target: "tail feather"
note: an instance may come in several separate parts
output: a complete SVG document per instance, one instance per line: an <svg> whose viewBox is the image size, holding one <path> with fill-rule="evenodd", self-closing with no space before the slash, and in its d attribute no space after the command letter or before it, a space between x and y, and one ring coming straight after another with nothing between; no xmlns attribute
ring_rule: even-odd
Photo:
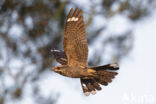
<svg viewBox="0 0 156 104"><path fill-rule="evenodd" d="M99 70L113 70L111 71L115 70L119 70L119 67L117 63L113 63L115 64L109 64L101 66L93 67L92 68L92 69Z"/></svg>
<svg viewBox="0 0 156 104"><path fill-rule="evenodd" d="M101 90L101 88L99 84L94 80L95 82L94 81L93 85L96 89L97 90Z"/></svg>
<svg viewBox="0 0 156 104"><path fill-rule="evenodd" d="M95 93L96 95L96 90L101 90L102 88L101 89L100 84L106 86L109 84L107 83L111 83L113 78L115 78L115 77L118 73L116 72L119 68L117 64L108 64L106 65L95 67L88 68L88 72L92 74L90 75L94 75L93 76L91 79L90 77L86 78L80 78L81 82L81 84L83 91L86 96L89 96L90 94L90 93L94 95Z"/></svg>
<svg viewBox="0 0 156 104"><path fill-rule="evenodd" d="M95 78L96 81L101 84L107 86L109 82L110 83L111 83L113 78L115 78L115 77L118 73L115 71L119 70L118 64L114 63L116 64L109 64L101 66L95 67L90 68L93 69L96 71L96 72L98 76L96 77L98 78Z"/></svg>
<svg viewBox="0 0 156 104"><path fill-rule="evenodd" d="M95 93L96 95L96 90L101 90L101 88L99 84L99 83L96 82L95 79L84 79L82 78L80 79L82 88L85 95L88 96L90 95L90 93L94 95Z"/></svg>
<svg viewBox="0 0 156 104"><path fill-rule="evenodd" d="M105 86L109 85L108 84L107 82L103 81L100 80L99 83Z"/></svg>

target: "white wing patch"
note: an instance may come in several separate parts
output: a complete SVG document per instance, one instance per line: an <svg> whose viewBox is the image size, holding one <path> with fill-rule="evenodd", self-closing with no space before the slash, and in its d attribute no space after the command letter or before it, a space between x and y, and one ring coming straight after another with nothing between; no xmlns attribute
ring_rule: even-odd
<svg viewBox="0 0 156 104"><path fill-rule="evenodd" d="M79 18L73 17L72 18L68 18L67 22L74 21L75 22L79 20Z"/></svg>
<svg viewBox="0 0 156 104"><path fill-rule="evenodd" d="M118 64L116 63L112 64L109 65L112 67L117 68L118 66Z"/></svg>
<svg viewBox="0 0 156 104"><path fill-rule="evenodd" d="M62 51L58 50L52 49L51 52L60 52Z"/></svg>

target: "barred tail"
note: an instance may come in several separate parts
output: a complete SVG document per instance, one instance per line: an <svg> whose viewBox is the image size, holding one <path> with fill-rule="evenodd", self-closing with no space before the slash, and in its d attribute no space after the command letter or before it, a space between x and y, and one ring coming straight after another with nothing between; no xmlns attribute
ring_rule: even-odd
<svg viewBox="0 0 156 104"><path fill-rule="evenodd" d="M112 79L116 77L115 76L119 73L115 72L120 69L119 68L117 64L109 64L105 65L91 68L95 70L96 70L98 77L94 79L97 81L97 82L103 85L107 86L108 84L108 83L112 82Z"/></svg>
<svg viewBox="0 0 156 104"><path fill-rule="evenodd" d="M83 91L87 97L90 93L94 95L95 93L96 95L96 90L101 90L102 88L101 89L100 84L105 86L109 85L107 84L113 81L111 80L116 77L115 76L119 73L115 72L120 69L119 68L117 64L108 64L106 65L95 67L88 68L92 70L90 71L94 73L96 72L96 76L92 78L81 78L81 84Z"/></svg>

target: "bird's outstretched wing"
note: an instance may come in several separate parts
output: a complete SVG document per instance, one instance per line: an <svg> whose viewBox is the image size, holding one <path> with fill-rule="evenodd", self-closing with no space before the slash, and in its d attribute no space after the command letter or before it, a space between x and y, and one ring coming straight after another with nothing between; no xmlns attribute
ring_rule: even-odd
<svg viewBox="0 0 156 104"><path fill-rule="evenodd" d="M82 11L77 8L74 12L72 8L67 16L65 27L64 33L64 37L63 46L65 53L67 57L67 63L69 66L73 66L73 67L77 66L82 67L87 67L88 63L87 61L88 57L88 47L86 35L85 29L85 25L83 20Z"/></svg>
<svg viewBox="0 0 156 104"><path fill-rule="evenodd" d="M66 65L67 63L67 58L63 50L55 50L53 49L51 50L52 54L56 60L58 62L63 65Z"/></svg>

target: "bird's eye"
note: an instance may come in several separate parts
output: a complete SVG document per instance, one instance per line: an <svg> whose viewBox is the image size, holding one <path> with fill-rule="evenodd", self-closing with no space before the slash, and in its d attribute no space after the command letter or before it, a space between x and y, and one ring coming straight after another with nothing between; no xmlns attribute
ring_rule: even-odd
<svg viewBox="0 0 156 104"><path fill-rule="evenodd" d="M61 74L62 74L62 72L58 72Z"/></svg>
<svg viewBox="0 0 156 104"><path fill-rule="evenodd" d="M60 67L56 68L59 69L60 69Z"/></svg>

